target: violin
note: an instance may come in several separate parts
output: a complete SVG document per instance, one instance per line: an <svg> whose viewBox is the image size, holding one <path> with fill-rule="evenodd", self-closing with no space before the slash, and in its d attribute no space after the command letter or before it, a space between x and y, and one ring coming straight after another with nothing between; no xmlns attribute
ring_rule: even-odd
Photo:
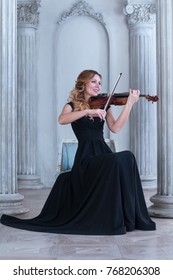
<svg viewBox="0 0 173 280"><path fill-rule="evenodd" d="M125 92L123 93L111 94L111 96L108 94L98 94L100 95L90 97L89 102L90 108L93 109L105 109L105 104L107 108L108 105L113 105L118 106L125 105L127 101L128 95L129 97L129 92ZM140 94L139 97L145 97L145 99L152 102L156 102L159 100L158 96L153 96L142 94ZM109 102L108 100L109 98Z"/></svg>

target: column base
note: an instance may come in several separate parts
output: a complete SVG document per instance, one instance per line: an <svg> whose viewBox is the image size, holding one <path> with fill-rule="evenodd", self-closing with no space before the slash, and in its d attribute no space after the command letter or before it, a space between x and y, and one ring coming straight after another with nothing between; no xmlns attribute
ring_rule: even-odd
<svg viewBox="0 0 173 280"><path fill-rule="evenodd" d="M35 175L18 175L18 189L39 189L43 188L43 184L40 181L40 180L39 176Z"/></svg>
<svg viewBox="0 0 173 280"><path fill-rule="evenodd" d="M23 214L28 212L30 210L23 206L22 202L24 198L24 196L18 193L14 193L16 194L1 194L0 197L0 214L6 214L10 215L15 214Z"/></svg>
<svg viewBox="0 0 173 280"><path fill-rule="evenodd" d="M154 217L163 218L173 218L173 196L168 196L160 195L156 194L150 198L150 201L154 203L154 205L151 205L148 209L150 215Z"/></svg>
<svg viewBox="0 0 173 280"><path fill-rule="evenodd" d="M141 179L142 187L146 189L150 189L157 188L157 178L155 177L149 177L141 176Z"/></svg>

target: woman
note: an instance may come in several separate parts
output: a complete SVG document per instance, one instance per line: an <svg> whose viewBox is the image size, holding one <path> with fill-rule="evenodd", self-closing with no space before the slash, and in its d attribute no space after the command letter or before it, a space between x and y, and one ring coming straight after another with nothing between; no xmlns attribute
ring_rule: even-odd
<svg viewBox="0 0 173 280"><path fill-rule="evenodd" d="M128 119L132 107L139 98L139 90L130 90L128 99L118 118L114 119L110 105L107 110L99 109L91 109L88 101L90 97L98 95L101 87L101 75L97 72L93 70L84 70L79 75L76 82L75 87L72 91L68 102L64 107L58 119L60 125L70 124L78 140L78 146L72 170L59 175L41 212L38 216L32 219L21 219L5 215L2 216L1 223L10 226L23 229L35 231L56 233L73 234L110 235L119 235L136 229L141 230L155 230L155 224L150 218L147 209L143 193L140 179L134 155L128 151L113 153L104 140L103 133L103 129L105 121L112 132L117 133L124 125Z"/></svg>

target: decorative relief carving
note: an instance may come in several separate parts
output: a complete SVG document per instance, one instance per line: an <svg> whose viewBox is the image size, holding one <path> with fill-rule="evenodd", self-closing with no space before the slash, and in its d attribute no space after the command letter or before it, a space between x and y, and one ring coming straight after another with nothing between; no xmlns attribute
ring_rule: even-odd
<svg viewBox="0 0 173 280"><path fill-rule="evenodd" d="M96 13L94 9L90 6L89 5L89 4L82 0L74 4L72 8L68 11L64 12L61 16L60 20L57 21L57 22L59 25L63 23L64 21L73 16L77 16L84 15L92 17L99 21L101 24L105 26L106 24L103 19L103 17L101 13Z"/></svg>
<svg viewBox="0 0 173 280"><path fill-rule="evenodd" d="M17 19L19 24L28 24L36 26L38 25L39 21L40 4L41 0L36 0L35 2L31 3L18 3L17 6Z"/></svg>
<svg viewBox="0 0 173 280"><path fill-rule="evenodd" d="M156 18L155 14L156 12L155 5L153 4L129 4L125 6L124 10L124 14L127 15L128 24L146 23L153 24L155 23Z"/></svg>

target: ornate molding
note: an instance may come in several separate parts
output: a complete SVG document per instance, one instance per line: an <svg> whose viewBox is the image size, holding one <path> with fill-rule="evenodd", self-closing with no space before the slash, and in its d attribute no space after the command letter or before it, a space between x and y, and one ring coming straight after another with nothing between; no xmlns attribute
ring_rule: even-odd
<svg viewBox="0 0 173 280"><path fill-rule="evenodd" d="M40 7L41 6L40 4L41 0L37 0L34 2L26 3L22 3L22 2L17 4L17 20L19 25L23 25L23 24L27 25L31 25L35 27L37 27L39 23L39 19Z"/></svg>
<svg viewBox="0 0 173 280"><path fill-rule="evenodd" d="M89 4L82 0L77 2L76 2L69 11L64 12L61 16L61 18L56 22L60 25L66 20L70 18L70 17L77 16L89 16L94 18L98 21L103 25L106 26L106 23L104 22L102 14L100 13L95 12L95 11Z"/></svg>
<svg viewBox="0 0 173 280"><path fill-rule="evenodd" d="M128 24L131 25L143 23L154 24L156 20L156 9L154 4L129 4L124 7L124 13L127 17Z"/></svg>

